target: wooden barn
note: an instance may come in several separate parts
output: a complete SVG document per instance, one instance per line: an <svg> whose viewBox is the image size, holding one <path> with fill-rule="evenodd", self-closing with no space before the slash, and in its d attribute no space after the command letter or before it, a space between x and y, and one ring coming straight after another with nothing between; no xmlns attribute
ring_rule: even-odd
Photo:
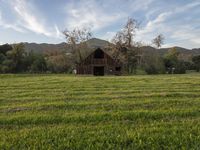
<svg viewBox="0 0 200 150"><path fill-rule="evenodd" d="M122 71L122 63L118 62L120 61L115 61L112 57L103 50L101 48L97 48L87 57L81 62L78 64L76 68L77 74L84 74L97 75L101 76L106 75L121 75Z"/></svg>

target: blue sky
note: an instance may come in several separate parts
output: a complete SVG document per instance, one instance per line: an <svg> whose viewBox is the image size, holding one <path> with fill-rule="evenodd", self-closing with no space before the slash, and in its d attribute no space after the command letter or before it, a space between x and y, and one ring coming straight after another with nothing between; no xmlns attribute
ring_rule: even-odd
<svg viewBox="0 0 200 150"><path fill-rule="evenodd" d="M65 40L61 32L66 28L70 30L76 27L87 27L91 28L94 37L109 40L114 36L116 32L120 30L126 22L129 17L136 19L141 23L140 30L137 31L136 40L141 41L145 44L151 44L151 40L157 35L161 33L165 36L165 43L162 47L179 46L189 48L200 48L200 0L0 0L0 44L5 43L27 42L48 43L58 43L66 41Z"/></svg>

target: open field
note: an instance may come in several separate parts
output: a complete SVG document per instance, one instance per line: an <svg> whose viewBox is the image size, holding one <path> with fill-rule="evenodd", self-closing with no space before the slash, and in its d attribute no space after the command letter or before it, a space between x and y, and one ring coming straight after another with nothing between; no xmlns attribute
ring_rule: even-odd
<svg viewBox="0 0 200 150"><path fill-rule="evenodd" d="M119 77L78 77L63 75L0 75L0 149L92 149L200 149L200 75L196 74L188 75L170 75Z"/></svg>

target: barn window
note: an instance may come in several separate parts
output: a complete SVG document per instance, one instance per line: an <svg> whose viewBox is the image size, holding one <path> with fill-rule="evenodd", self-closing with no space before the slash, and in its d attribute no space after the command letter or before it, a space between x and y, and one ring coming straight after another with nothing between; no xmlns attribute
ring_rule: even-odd
<svg viewBox="0 0 200 150"><path fill-rule="evenodd" d="M104 53L101 49L97 49L94 54L94 58L99 58L97 59L101 58L104 58Z"/></svg>
<svg viewBox="0 0 200 150"><path fill-rule="evenodd" d="M116 67L115 70L117 71L121 71L121 67Z"/></svg>

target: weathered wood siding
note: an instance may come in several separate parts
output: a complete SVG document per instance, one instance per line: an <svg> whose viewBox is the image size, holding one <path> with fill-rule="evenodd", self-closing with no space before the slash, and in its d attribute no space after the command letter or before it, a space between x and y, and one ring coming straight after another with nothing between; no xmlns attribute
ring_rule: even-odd
<svg viewBox="0 0 200 150"><path fill-rule="evenodd" d="M120 67L123 66L119 63L118 63L110 56L103 51L104 55L104 57L102 58L96 58L94 57L95 51L92 53L87 57L78 65L77 66L76 71L77 69L77 74L93 74L93 68L99 66L103 66L104 68L104 74L107 75L120 75L121 73L121 69L120 71L116 71L116 67Z"/></svg>

